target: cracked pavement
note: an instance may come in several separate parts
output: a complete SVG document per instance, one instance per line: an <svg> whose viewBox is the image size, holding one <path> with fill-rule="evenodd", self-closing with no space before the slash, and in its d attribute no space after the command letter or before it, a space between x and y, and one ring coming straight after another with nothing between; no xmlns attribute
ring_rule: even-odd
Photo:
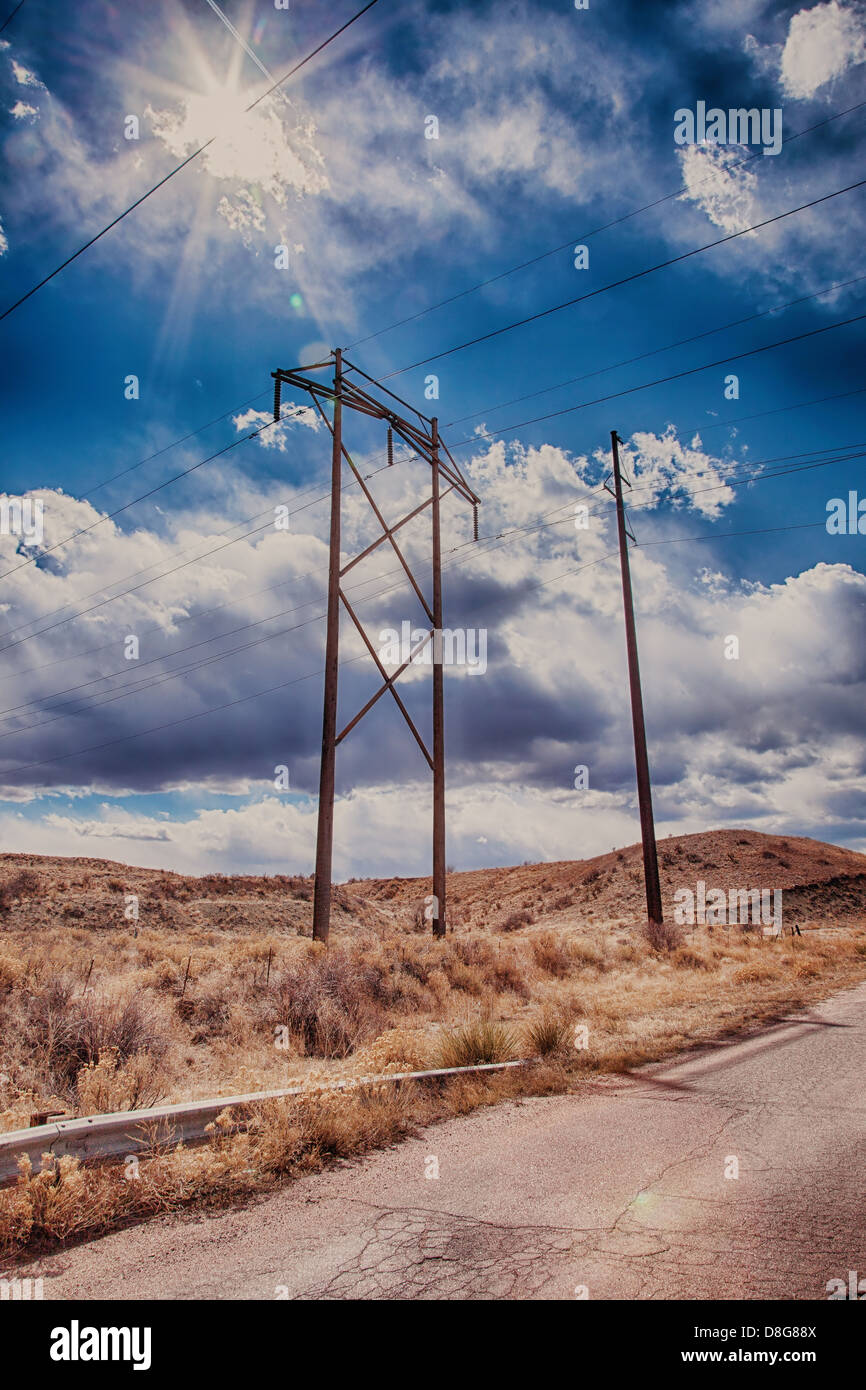
<svg viewBox="0 0 866 1390"><path fill-rule="evenodd" d="M21 1277L43 1275L45 1299L642 1299L827 1299L826 1283L854 1269L866 1276L866 1087L866 984L740 1042L717 1044L687 1058L588 1084L577 1094L507 1103L438 1125L399 1145L294 1181L278 1193L230 1212L168 1216L29 1263L15 1272Z"/></svg>

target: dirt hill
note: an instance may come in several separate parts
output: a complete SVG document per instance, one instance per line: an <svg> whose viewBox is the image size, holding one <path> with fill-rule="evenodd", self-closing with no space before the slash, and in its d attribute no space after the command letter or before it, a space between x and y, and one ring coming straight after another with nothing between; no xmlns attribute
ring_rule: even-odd
<svg viewBox="0 0 866 1390"><path fill-rule="evenodd" d="M186 875L133 867L102 859L0 854L0 927L68 924L71 928L97 929L122 924L129 894L138 895L141 926L310 934L312 918L312 879L298 876ZM666 913L673 909L674 893L703 879L708 887L783 889L785 920L844 922L866 918L866 856L816 840L734 829L668 838L659 843L662 896ZM478 925L514 931L537 922L602 923L638 922L645 916L641 846L637 844L590 859L477 870L448 875L448 918L457 931ZM423 925L424 896L432 890L429 878L362 879L335 887L332 926L335 933L385 925Z"/></svg>

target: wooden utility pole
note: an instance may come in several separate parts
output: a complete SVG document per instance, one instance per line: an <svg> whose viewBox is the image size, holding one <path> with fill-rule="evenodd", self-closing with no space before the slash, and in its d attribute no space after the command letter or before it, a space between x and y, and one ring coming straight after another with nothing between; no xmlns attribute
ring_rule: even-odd
<svg viewBox="0 0 866 1390"><path fill-rule="evenodd" d="M628 552L628 540L618 446L622 442L614 429L611 436L615 493L630 689L645 880L648 921L660 925L663 919L645 726L640 679L638 652Z"/></svg>
<svg viewBox="0 0 866 1390"><path fill-rule="evenodd" d="M322 738L313 914L313 939L327 942L329 931L332 866L339 649L341 500L342 458L342 352L336 348L333 403L331 502L329 553L329 575Z"/></svg>
<svg viewBox="0 0 866 1390"><path fill-rule="evenodd" d="M432 453L432 519L433 623L434 627L432 692L433 716L433 889L434 901L433 934L443 938L446 933L445 792L443 620L441 565L440 492L438 420L434 416L431 421Z"/></svg>

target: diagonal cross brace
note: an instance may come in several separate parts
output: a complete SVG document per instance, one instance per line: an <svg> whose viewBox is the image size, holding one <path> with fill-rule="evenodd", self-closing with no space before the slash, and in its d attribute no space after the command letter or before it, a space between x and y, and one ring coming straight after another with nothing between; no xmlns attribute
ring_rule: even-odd
<svg viewBox="0 0 866 1390"><path fill-rule="evenodd" d="M430 621L433 622L433 614L403 554L394 538L393 531L386 522L363 478L345 446L341 443L341 453L352 471L384 533L382 539L388 539ZM333 428L316 400L316 406L323 420L333 436ZM341 572L341 578L346 572L345 567Z"/></svg>
<svg viewBox="0 0 866 1390"><path fill-rule="evenodd" d="M432 631L426 635L409 657L393 675L389 677L365 630L341 588L340 598L369 651L385 683L356 715L336 738L338 745L388 689L389 690L408 725L432 770L433 760L402 700L394 687L394 683L415 657L426 645L433 636Z"/></svg>

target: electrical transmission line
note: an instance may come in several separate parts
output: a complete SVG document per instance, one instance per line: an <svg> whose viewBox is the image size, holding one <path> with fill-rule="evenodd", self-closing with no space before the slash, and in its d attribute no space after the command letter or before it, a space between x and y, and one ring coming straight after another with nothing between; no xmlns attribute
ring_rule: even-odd
<svg viewBox="0 0 866 1390"><path fill-rule="evenodd" d="M166 679L188 674L227 657L287 634L324 618L324 613L316 614L300 623L266 636L251 643L219 653L188 666L142 678L138 674L145 667L155 665L203 646L226 639L310 606L320 600L314 598L294 607L242 625L151 659L137 668L135 679L120 692L103 692L94 695L93 703L85 707L85 712L116 699L136 694L155 685L162 684ZM572 500L558 506L531 523L486 537L478 538L481 543L491 541L496 542L476 551L472 542L454 547L448 553L452 555L471 546L471 553L463 558L452 559L444 568L451 569L472 559L513 543L534 531L571 522L572 516L548 520L553 513L573 506ZM791 467L777 469L756 477L752 471L731 475L721 483L691 493L690 497L726 488L735 482L744 481L756 483L840 462L854 461L865 456L858 444L837 446L834 457L804 464L799 462ZM58 707L45 706L44 702L123 675L131 674L126 667L116 672L106 673L66 689L39 696L15 706L0 710L0 716L6 716L33 706L41 706L49 713L80 702L68 701ZM799 454L778 456L770 459L753 461L749 466L749 471L761 467L768 463L802 459L820 452L835 452L832 450L812 450ZM402 573L400 569L391 569L351 586L355 590ZM362 602L372 601L404 586L402 582L387 586L358 600ZM57 721L53 719L22 726L0 735L3 739L13 734L43 727ZM703 476L703 470L693 470L678 474L672 482L680 483L684 479ZM656 489L660 484L653 482L632 487L633 492ZM839 454L839 448L849 451ZM605 490L603 484L597 491Z"/></svg>
<svg viewBox="0 0 866 1390"><path fill-rule="evenodd" d="M730 242L862 187L866 184L864 179L816 198L696 248L687 251L582 294L445 349L386 374L381 380L387 380L512 331L610 291L643 278L660 270L682 262L713 248Z"/></svg>
<svg viewBox="0 0 866 1390"><path fill-rule="evenodd" d="M0 773L0 781L7 781L28 770L104 749L190 722L197 719L265 697L301 682L322 675L324 668L320 667L304 675L192 714L98 744L37 760ZM714 540L824 527L825 521L818 521L722 533L709 533L697 536L668 538L648 544L657 545ZM617 555L618 551L612 551L551 578L521 587L521 594L549 586ZM513 592L478 608L472 609L467 616L476 616L496 606L496 602L514 600ZM356 657L340 660L341 667L367 659L363 652Z"/></svg>

